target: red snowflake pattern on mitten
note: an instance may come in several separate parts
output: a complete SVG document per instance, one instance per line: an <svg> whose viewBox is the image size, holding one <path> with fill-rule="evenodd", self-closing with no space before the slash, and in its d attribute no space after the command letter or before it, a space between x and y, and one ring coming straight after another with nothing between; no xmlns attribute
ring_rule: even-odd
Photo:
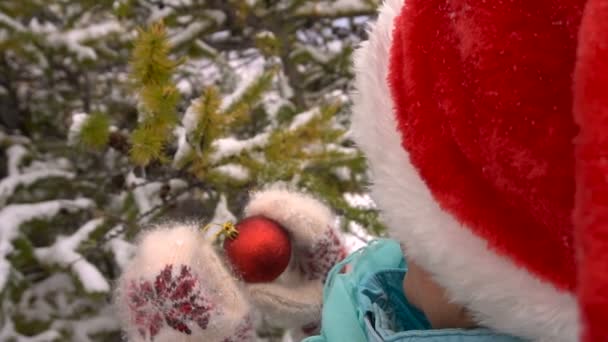
<svg viewBox="0 0 608 342"><path fill-rule="evenodd" d="M139 282L133 281L129 284L127 300L129 309L133 312L132 320L141 336L146 339L147 334L152 340L165 324L178 331L188 335L192 333L190 325L194 321L202 330L207 328L213 306L203 295L199 282L188 266L182 264L178 274L173 274L173 265L167 265L156 277L154 282L140 278Z"/></svg>
<svg viewBox="0 0 608 342"><path fill-rule="evenodd" d="M301 272L310 280L315 280L320 279L324 282L330 269L337 263L343 259L346 255L346 251L340 239L334 229L328 228L324 233L322 237L318 240L304 252L300 267Z"/></svg>

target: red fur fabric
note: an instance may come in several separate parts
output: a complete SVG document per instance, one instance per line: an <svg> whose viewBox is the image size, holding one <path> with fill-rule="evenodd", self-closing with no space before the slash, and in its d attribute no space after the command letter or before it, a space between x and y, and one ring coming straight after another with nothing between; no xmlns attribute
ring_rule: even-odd
<svg viewBox="0 0 608 342"><path fill-rule="evenodd" d="M608 0L589 0L586 6L579 36L578 58L575 72L574 101L574 112L576 120L580 127L580 132L576 140L576 178L577 186L575 220L577 227L577 242L580 247L579 256L579 275L578 294L584 326L583 335L585 341L608 341L608 327L606 323L608 310Z"/></svg>
<svg viewBox="0 0 608 342"><path fill-rule="evenodd" d="M549 1L545 0L408 0L395 25L389 78L404 147L409 151L411 160L441 206L481 237L487 240L489 247L559 288L573 291L576 283L576 273L571 216L574 203L574 147L572 141L577 132L572 115L572 76L576 56L577 36L584 0Z"/></svg>

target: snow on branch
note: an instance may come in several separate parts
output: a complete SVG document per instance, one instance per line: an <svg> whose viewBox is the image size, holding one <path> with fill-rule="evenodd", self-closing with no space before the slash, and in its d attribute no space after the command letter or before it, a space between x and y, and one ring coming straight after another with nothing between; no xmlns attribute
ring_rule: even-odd
<svg viewBox="0 0 608 342"><path fill-rule="evenodd" d="M357 149L352 147L347 147L341 146L337 144L327 144L325 148L329 151L333 151L338 152L344 155L351 156L355 156L359 153Z"/></svg>
<svg viewBox="0 0 608 342"><path fill-rule="evenodd" d="M375 237L369 234L364 227L354 221L350 221L348 224L348 231L342 234L347 249L351 253L367 245L370 241L374 240Z"/></svg>
<svg viewBox="0 0 608 342"><path fill-rule="evenodd" d="M0 12L0 24L3 24L16 31L24 31L26 30L24 26L22 24L8 16L4 13Z"/></svg>
<svg viewBox="0 0 608 342"><path fill-rule="evenodd" d="M187 108L182 118L182 125L185 130L184 133L189 134L195 131L200 120L200 115L197 109L201 104L200 99L196 99L192 100L190 104Z"/></svg>
<svg viewBox="0 0 608 342"><path fill-rule="evenodd" d="M51 45L63 45L81 60L89 59L94 60L98 57L94 49L88 46L84 45L85 42L97 39L100 37L115 33L122 31L121 25L116 21L108 21L102 23L90 25L85 28L80 28L71 30L64 32L60 32L54 31L50 32L46 38Z"/></svg>
<svg viewBox="0 0 608 342"><path fill-rule="evenodd" d="M234 163L217 166L214 170L226 176L238 181L243 181L247 180L250 176L248 169L241 165Z"/></svg>
<svg viewBox="0 0 608 342"><path fill-rule="evenodd" d="M110 285L98 269L81 255L76 250L84 240L88 238L91 233L103 223L103 219L93 219L86 223L70 236L59 236L53 245L47 247L37 248L34 253L39 262L49 265L59 265L65 267L69 267L77 276L86 291L91 293L98 292L108 292L110 289Z"/></svg>
<svg viewBox="0 0 608 342"><path fill-rule="evenodd" d="M124 269L134 254L136 249L135 245L131 243L126 241L120 237L115 237L106 243L106 249L110 250L114 256L114 259L121 270ZM114 229L119 229L123 230L125 229L120 226Z"/></svg>
<svg viewBox="0 0 608 342"><path fill-rule="evenodd" d="M326 64L330 61L333 56L327 52L315 47L308 45L301 44L297 44L296 49L292 52L292 56L300 53L305 52L315 61L320 64Z"/></svg>
<svg viewBox="0 0 608 342"><path fill-rule="evenodd" d="M213 143L215 150L212 160L214 161L218 161L225 158L237 155L244 151L267 145L270 134L266 132L265 133L261 133L251 138L240 140L233 137L223 138L215 140Z"/></svg>
<svg viewBox="0 0 608 342"><path fill-rule="evenodd" d="M334 1L323 1L313 2L311 1L298 9L296 15L301 16L319 16L332 17L352 13L356 15L367 12L374 13L375 7L371 5L369 0L336 0Z"/></svg>
<svg viewBox="0 0 608 342"><path fill-rule="evenodd" d="M205 23L198 21L196 21L191 23L184 29L174 35L169 39L169 43L172 47L176 47L182 45L182 44L192 40L198 36L206 29L210 26L209 23Z"/></svg>
<svg viewBox="0 0 608 342"><path fill-rule="evenodd" d="M55 330L63 331L67 330L72 332L72 337L73 341L88 342L98 341L91 336L106 332L115 331L120 329L119 322L116 318L116 314L112 307L105 307L99 314L94 317L86 318L77 318L73 320L55 320L51 326Z"/></svg>
<svg viewBox="0 0 608 342"><path fill-rule="evenodd" d="M68 133L68 142L72 144L76 144L77 143L83 127L89 117L90 114L79 112L72 114L72 122L69 128Z"/></svg>
<svg viewBox="0 0 608 342"><path fill-rule="evenodd" d="M321 113L318 107L316 107L306 111L305 111L296 115L293 119L289 128L289 130L293 131L305 125L310 122L313 118Z"/></svg>
<svg viewBox="0 0 608 342"><path fill-rule="evenodd" d="M0 210L0 291L2 291L8 279L11 268L10 264L6 257L13 250L12 241L19 236L19 229L22 224L35 219L48 219L58 214L60 210L74 211L94 207L94 202L89 199L80 198L75 200L55 200L30 204L18 204L6 206L4 209Z"/></svg>
<svg viewBox="0 0 608 342"><path fill-rule="evenodd" d="M242 60L234 60L229 62L234 69L234 72L238 75L240 79L236 88L232 93L224 97L221 104L220 109L224 111L238 101L248 88L257 82L264 73L265 60L262 56L257 56L253 59L245 64Z"/></svg>
<svg viewBox="0 0 608 342"><path fill-rule="evenodd" d="M1 131L0 132L0 144L7 146L7 145L20 144L26 145L31 144L31 140L28 138L24 136L18 135L13 135L7 134Z"/></svg>
<svg viewBox="0 0 608 342"><path fill-rule="evenodd" d="M353 193L347 192L343 194L344 198L351 207L369 210L377 208L375 204L369 194L361 193Z"/></svg>
<svg viewBox="0 0 608 342"><path fill-rule="evenodd" d="M236 216L232 213L228 207L226 196L223 194L221 194L215 209L213 217L210 222L214 223L218 223L220 224L228 221L237 222Z"/></svg>
<svg viewBox="0 0 608 342"><path fill-rule="evenodd" d="M131 171L127 176L126 181L128 186L133 188L133 194L135 202L140 214L148 213L156 206L161 204L162 202L159 197L159 193L163 183L157 182L148 182L146 179L138 177ZM140 223L147 223L151 217L148 215L143 217Z"/></svg>
<svg viewBox="0 0 608 342"><path fill-rule="evenodd" d="M56 272L39 282L33 284L24 290L19 300L18 307L19 311L30 320L44 321L58 312L65 316L71 316L77 313L83 302L72 301L65 296L76 291L72 277L68 274L64 272Z"/></svg>
<svg viewBox="0 0 608 342"><path fill-rule="evenodd" d="M73 173L60 170L39 170L23 174L6 177L0 181L0 206L4 205L9 198L19 186L29 186L42 179L55 178L73 179L74 175Z"/></svg>
<svg viewBox="0 0 608 342"><path fill-rule="evenodd" d="M8 176L14 176L19 174L19 167L25 156L27 156L28 152L26 148L19 144L14 144L16 145L12 145L6 149L6 154L8 162L7 163L7 168Z"/></svg>
<svg viewBox="0 0 608 342"><path fill-rule="evenodd" d="M177 143L177 148L173 158L173 162L172 163L173 167L179 168L182 161L192 152L192 148L187 139L187 128L180 126L176 126L173 131L174 136L176 137Z"/></svg>

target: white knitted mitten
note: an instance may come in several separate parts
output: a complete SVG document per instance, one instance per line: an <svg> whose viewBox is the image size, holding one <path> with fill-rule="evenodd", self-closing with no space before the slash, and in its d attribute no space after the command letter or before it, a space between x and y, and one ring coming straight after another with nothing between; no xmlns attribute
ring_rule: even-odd
<svg viewBox="0 0 608 342"><path fill-rule="evenodd" d="M296 335L314 333L318 327L321 310L323 284L330 269L346 255L346 250L334 226L335 222L333 214L324 204L308 195L275 187L254 194L245 209L245 217L261 215L278 222L288 231L292 245L293 254L287 270L276 280L270 283L246 284L251 300L255 307L263 313L265 317L280 326L293 329Z"/></svg>
<svg viewBox="0 0 608 342"><path fill-rule="evenodd" d="M118 282L115 297L116 304L120 311L121 321L130 341L137 342L143 341L224 342L239 342L254 341L255 335L250 308L233 276L229 273L209 242L194 226L177 224L172 224L159 227L143 234L138 244L137 253L125 270Z"/></svg>

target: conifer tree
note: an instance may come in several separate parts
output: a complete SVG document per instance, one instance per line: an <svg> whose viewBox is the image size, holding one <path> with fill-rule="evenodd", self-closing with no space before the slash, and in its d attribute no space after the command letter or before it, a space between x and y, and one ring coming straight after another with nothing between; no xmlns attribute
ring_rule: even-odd
<svg viewBox="0 0 608 342"><path fill-rule="evenodd" d="M351 58L354 46L363 38L366 24L379 2L375 0L94 0L63 1L25 0L0 2L0 211L0 341L29 337L47 341L102 341L119 339L118 323L110 309L109 288L132 252L131 241L138 232L157 221L171 219L223 222L240 216L249 191L279 181L321 197L339 214L341 227L353 239L384 232L366 192L365 158L354 147L348 135L349 94L352 79ZM269 327L259 333L272 340L281 334Z"/></svg>

